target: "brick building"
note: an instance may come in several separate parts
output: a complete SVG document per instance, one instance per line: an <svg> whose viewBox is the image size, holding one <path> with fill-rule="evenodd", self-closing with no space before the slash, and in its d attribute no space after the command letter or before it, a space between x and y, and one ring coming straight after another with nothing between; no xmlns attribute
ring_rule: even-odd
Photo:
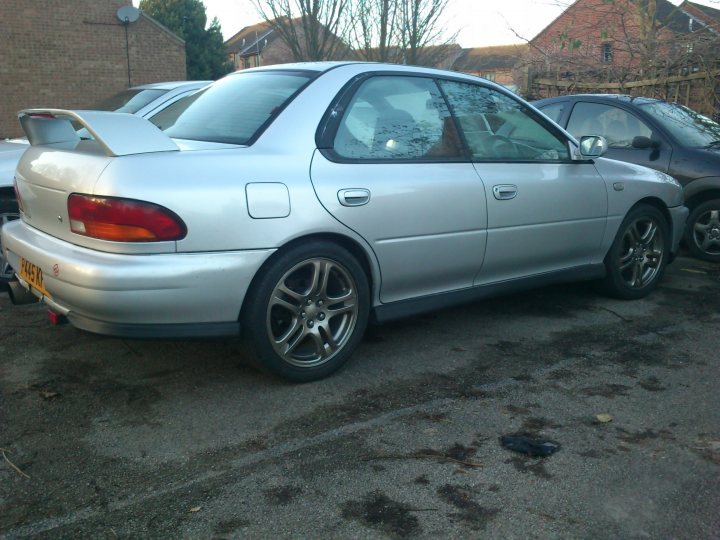
<svg viewBox="0 0 720 540"><path fill-rule="evenodd" d="M686 1L677 7L667 0L653 0L645 3L632 0L577 0L529 42L533 63L561 73L585 72L608 73L608 80L624 75L644 76L643 70L649 70L692 51L692 43L699 43L699 36L716 36L720 22L720 11Z"/></svg>
<svg viewBox="0 0 720 540"><path fill-rule="evenodd" d="M676 6L667 0L577 0L529 42L530 49L523 67L527 77L523 84L523 94L532 99L574 93L617 93L660 98L681 103L707 115L720 116L720 10L687 1Z"/></svg>
<svg viewBox="0 0 720 540"><path fill-rule="evenodd" d="M515 74L516 68L528 50L528 46L523 44L504 45L463 49L462 54L453 62L452 69L486 78L516 91L518 88Z"/></svg>
<svg viewBox="0 0 720 540"><path fill-rule="evenodd" d="M305 53L305 30L301 18L290 19L283 18L270 22L264 21L241 29L224 43L227 57L237 71L254 67L294 62L294 55L292 49L282 40L282 24L289 31L296 33L298 44L301 50ZM318 30L321 34L326 33L320 41L326 39L332 43L332 53L330 59L336 60L354 58L353 53L341 39L330 32L327 28L320 24Z"/></svg>
<svg viewBox="0 0 720 540"><path fill-rule="evenodd" d="M129 86L153 82L186 79L184 41L143 13L138 20L128 24L126 42L126 29L115 14L120 7L131 5L131 0L0 0L0 123L0 138L22 135L16 116L17 111L29 107L85 108Z"/></svg>

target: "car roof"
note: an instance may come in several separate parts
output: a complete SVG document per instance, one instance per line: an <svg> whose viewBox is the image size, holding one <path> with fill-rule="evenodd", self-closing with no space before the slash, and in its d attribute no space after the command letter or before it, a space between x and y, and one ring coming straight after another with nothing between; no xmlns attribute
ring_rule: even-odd
<svg viewBox="0 0 720 540"><path fill-rule="evenodd" d="M339 67L356 67L356 75L360 75L365 72L386 71L415 73L429 76L448 77L473 81L480 81L484 84L512 95L516 95L510 90L492 81L467 73L423 66L363 61L326 61L322 62L304 62L281 64L276 64L235 71L227 76L235 76L243 73L269 71L304 71L312 71L323 73Z"/></svg>
<svg viewBox="0 0 720 540"><path fill-rule="evenodd" d="M597 101L620 102L639 105L649 103L664 102L664 100L642 96L633 96L625 94L591 94L574 94L559 96L533 101L533 105L542 105L560 102L570 100L574 100L591 99Z"/></svg>
<svg viewBox="0 0 720 540"><path fill-rule="evenodd" d="M137 90L155 89L162 90L171 90L179 88L201 88L208 85L214 81L208 80L206 81L175 81L152 83L142 85L134 86L130 89Z"/></svg>

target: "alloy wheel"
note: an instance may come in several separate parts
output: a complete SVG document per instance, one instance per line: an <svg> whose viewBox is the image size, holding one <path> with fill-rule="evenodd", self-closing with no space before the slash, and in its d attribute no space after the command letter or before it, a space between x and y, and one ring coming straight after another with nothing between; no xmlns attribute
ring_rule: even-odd
<svg viewBox="0 0 720 540"><path fill-rule="evenodd" d="M357 286L348 270L338 262L323 258L311 258L297 264L284 274L273 290L267 307L266 330L275 351L286 362L294 366L305 368L318 366L327 362L341 350L352 334L358 319L359 308Z"/></svg>
<svg viewBox="0 0 720 540"><path fill-rule="evenodd" d="M662 267L665 250L665 243L662 230L654 218L645 216L634 220L626 229L623 235L619 258L619 270L622 278L628 286L634 289L642 289L653 281Z"/></svg>
<svg viewBox="0 0 720 540"><path fill-rule="evenodd" d="M692 239L699 250L709 255L716 256L720 255L720 210L715 209L711 209L699 215L693 226Z"/></svg>

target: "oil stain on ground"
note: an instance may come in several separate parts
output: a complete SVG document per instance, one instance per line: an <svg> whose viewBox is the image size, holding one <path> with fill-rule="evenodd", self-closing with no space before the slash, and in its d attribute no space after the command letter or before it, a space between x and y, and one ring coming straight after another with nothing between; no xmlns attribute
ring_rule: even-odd
<svg viewBox="0 0 720 540"><path fill-rule="evenodd" d="M347 501L342 506L342 515L345 519L358 521L364 525L381 531L392 536L403 538L416 536L422 531L418 519L413 513L414 509L409 506L391 499L379 491L367 494L361 501Z"/></svg>
<svg viewBox="0 0 720 540"><path fill-rule="evenodd" d="M456 485L446 484L437 489L438 496L445 502L455 507L459 511L454 513L449 514L449 517L457 518L470 525L472 529L477 530L484 528L491 522L500 511L494 508L486 508L473 499L473 493L469 488Z"/></svg>

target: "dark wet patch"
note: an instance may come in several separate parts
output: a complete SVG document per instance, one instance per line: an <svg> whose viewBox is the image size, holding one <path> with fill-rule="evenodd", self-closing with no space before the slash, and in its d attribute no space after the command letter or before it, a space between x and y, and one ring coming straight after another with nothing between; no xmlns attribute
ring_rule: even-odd
<svg viewBox="0 0 720 540"><path fill-rule="evenodd" d="M662 440L675 440L674 434L667 430L663 430L655 431L651 429L635 432L629 432L621 428L616 428L618 432L617 438L626 443L635 444L644 444L650 441L659 439Z"/></svg>
<svg viewBox="0 0 720 540"><path fill-rule="evenodd" d="M429 478L428 480L427 475L424 474L415 478L414 483L420 485L429 485L430 483Z"/></svg>
<svg viewBox="0 0 720 540"><path fill-rule="evenodd" d="M530 375L526 373L516 375L511 378L519 382L530 382L534 380L534 378Z"/></svg>
<svg viewBox="0 0 720 540"><path fill-rule="evenodd" d="M545 377L550 380L560 381L574 378L577 374L572 371L564 368L559 368L561 369L554 370L550 372Z"/></svg>
<svg viewBox="0 0 720 540"><path fill-rule="evenodd" d="M720 438L705 433L701 433L690 447L692 451L705 460L716 465L720 465Z"/></svg>
<svg viewBox="0 0 720 540"><path fill-rule="evenodd" d="M476 455L477 451L477 448L471 447L466 447L458 443L444 451L444 455L453 459L461 461L464 461L469 459Z"/></svg>
<svg viewBox="0 0 720 540"><path fill-rule="evenodd" d="M457 443L445 450L438 450L430 448L425 448L404 456L397 456L398 458L417 459L435 459L442 462L446 462L455 463L464 467L479 468L482 464L473 459L477 452L477 448L473 447L467 447L461 444Z"/></svg>
<svg viewBox="0 0 720 540"><path fill-rule="evenodd" d="M521 406L516 406L511 404L507 404L502 408L512 416L531 414L531 410L527 407Z"/></svg>
<svg viewBox="0 0 720 540"><path fill-rule="evenodd" d="M269 504L275 506L285 506L293 502L293 500L303 492L302 488L296 486L288 485L265 490L264 495L265 501Z"/></svg>
<svg viewBox="0 0 720 540"><path fill-rule="evenodd" d="M347 501L342 506L342 515L345 519L358 521L365 525L396 537L408 537L418 535L421 531L418 518L412 514L413 510L410 506L394 501L379 491L367 494L361 501Z"/></svg>
<svg viewBox="0 0 720 540"><path fill-rule="evenodd" d="M598 396L610 399L620 396L627 396L631 387L620 384L607 384L603 385L600 385L585 387L580 390L585 396Z"/></svg>
<svg viewBox="0 0 720 540"><path fill-rule="evenodd" d="M521 428L526 434L530 434L535 435L541 431L545 429L555 429L563 427L543 417L531 417L524 420Z"/></svg>
<svg viewBox="0 0 720 540"><path fill-rule="evenodd" d="M546 470L544 461L541 459L533 459L516 456L506 459L505 464L511 464L518 471L524 474L527 473L531 473L540 478L547 479L553 478L553 476Z"/></svg>
<svg viewBox="0 0 720 540"><path fill-rule="evenodd" d="M661 382L655 377L649 377L637 383L640 387L648 391L654 392L658 392L666 390L667 388L661 384Z"/></svg>
<svg viewBox="0 0 720 540"><path fill-rule="evenodd" d="M223 535L232 533L238 530L249 526L251 523L249 520L238 518L232 519L220 521L214 528L214 534L219 535Z"/></svg>
<svg viewBox="0 0 720 540"><path fill-rule="evenodd" d="M372 470L377 473L386 471L388 469L387 468L381 465L374 464L370 466Z"/></svg>
<svg viewBox="0 0 720 540"><path fill-rule="evenodd" d="M493 484L488 487L488 491L493 492L499 492L501 488L500 485L496 484Z"/></svg>
<svg viewBox="0 0 720 540"><path fill-rule="evenodd" d="M518 314L516 306L518 302L522 302L522 316L546 319L552 318L559 319L571 319L575 317L575 312L579 310L586 310L590 308L596 296L594 292L590 291L586 284L578 283L570 283L561 287L555 286L547 287L526 292L521 295L508 296L493 302L493 316L510 315L517 318ZM567 294L568 290L572 290L572 294ZM566 294L559 294L562 290Z"/></svg>
<svg viewBox="0 0 720 540"><path fill-rule="evenodd" d="M457 508L459 512L449 514L450 517L458 518L470 525L473 530L478 530L486 527L489 522L499 513L498 509L484 507L474 500L472 491L466 487L448 484L439 487L437 493L443 501Z"/></svg>

